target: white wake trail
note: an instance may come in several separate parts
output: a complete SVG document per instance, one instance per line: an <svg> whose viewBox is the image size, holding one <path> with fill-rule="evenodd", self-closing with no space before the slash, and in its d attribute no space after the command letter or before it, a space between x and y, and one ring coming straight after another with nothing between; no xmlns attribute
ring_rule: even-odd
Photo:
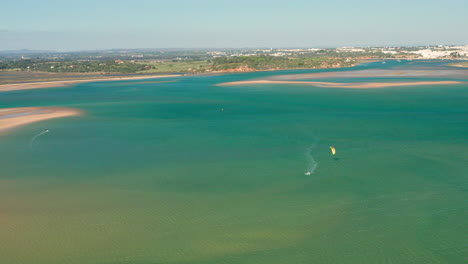
<svg viewBox="0 0 468 264"><path fill-rule="evenodd" d="M312 150L315 148L316 144L317 143L314 143L306 149L305 156L307 164L307 170L305 174L308 175L314 173L318 166L318 164L312 155Z"/></svg>
<svg viewBox="0 0 468 264"><path fill-rule="evenodd" d="M30 143L30 147L32 150L33 146L33 145L36 139L41 136L45 134L51 132L48 129L36 135L31 139Z"/></svg>

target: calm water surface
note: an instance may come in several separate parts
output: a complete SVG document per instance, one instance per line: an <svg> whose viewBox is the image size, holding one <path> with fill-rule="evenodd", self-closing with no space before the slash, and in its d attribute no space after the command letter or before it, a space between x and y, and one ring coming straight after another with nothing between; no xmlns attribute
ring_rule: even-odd
<svg viewBox="0 0 468 264"><path fill-rule="evenodd" d="M22 127L0 137L0 263L75 263L136 264L165 263L373 263L468 263L468 194L468 85L397 87L381 89L336 89L297 85L250 85L220 88L214 84L285 74L366 69L425 69L448 70L441 62L388 62L367 64L353 69L292 71L171 78L169 82L127 81L90 83L69 87L0 93L0 107L45 106L66 106L84 110L83 116L51 120ZM360 76L359 81L399 81L390 77L381 78ZM47 128L51 132L38 138L31 149L30 138ZM312 176L303 175L315 162L317 166ZM345 82L359 79L326 78L327 81ZM330 145L336 146L337 156L330 156ZM428 77L404 79L435 80ZM452 80L450 75L436 80Z"/></svg>

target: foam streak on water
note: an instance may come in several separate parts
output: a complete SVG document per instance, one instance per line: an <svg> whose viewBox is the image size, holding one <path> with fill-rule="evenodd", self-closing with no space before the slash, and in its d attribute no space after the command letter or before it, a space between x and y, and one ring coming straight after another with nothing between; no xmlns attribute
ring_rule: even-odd
<svg viewBox="0 0 468 264"><path fill-rule="evenodd" d="M318 166L318 162L314 159L313 154L312 156L314 150L316 146L316 143L314 143L307 148L305 153L305 157L307 165L307 169L306 172L313 173L314 173Z"/></svg>
<svg viewBox="0 0 468 264"><path fill-rule="evenodd" d="M49 133L49 130L48 129L36 135L31 139L30 143L30 147L32 150L33 146L33 145L37 138L47 133Z"/></svg>

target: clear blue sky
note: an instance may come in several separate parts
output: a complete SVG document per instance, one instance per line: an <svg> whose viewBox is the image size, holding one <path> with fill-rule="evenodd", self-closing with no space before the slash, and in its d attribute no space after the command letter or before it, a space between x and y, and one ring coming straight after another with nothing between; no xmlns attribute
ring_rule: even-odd
<svg viewBox="0 0 468 264"><path fill-rule="evenodd" d="M290 0L173 0L167 1L151 0L12 0L0 3L0 50L20 49L77 50L121 48L165 48L286 47L307 47L389 45L462 44L468 44L468 0L408 0L404 1L360 0L326 0L322 1Z"/></svg>

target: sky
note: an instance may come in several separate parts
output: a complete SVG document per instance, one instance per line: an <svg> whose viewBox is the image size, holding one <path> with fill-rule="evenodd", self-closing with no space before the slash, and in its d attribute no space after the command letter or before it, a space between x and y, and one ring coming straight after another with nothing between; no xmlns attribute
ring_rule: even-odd
<svg viewBox="0 0 468 264"><path fill-rule="evenodd" d="M323 1L307 0L174 0L167 1L155 0L20 0L6 1L0 3L0 50L36 49L65 51L78 50L94 50L124 48L211 48L304 47L376 46L429 45L443 44L454 45L468 44L468 0L395 0L391 1L373 0L327 0Z"/></svg>

